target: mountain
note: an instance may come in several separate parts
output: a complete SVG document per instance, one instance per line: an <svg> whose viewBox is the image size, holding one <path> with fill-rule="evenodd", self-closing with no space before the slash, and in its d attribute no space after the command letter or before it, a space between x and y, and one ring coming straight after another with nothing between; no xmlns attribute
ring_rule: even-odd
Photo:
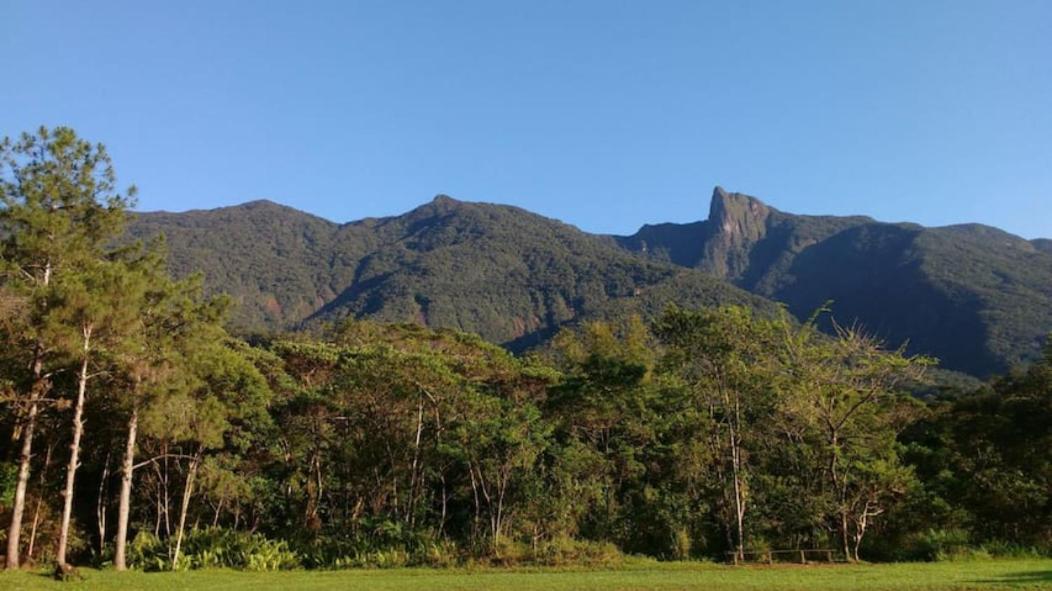
<svg viewBox="0 0 1052 591"><path fill-rule="evenodd" d="M233 326L244 331L290 328L350 316L455 328L480 334L488 340L518 349L541 341L567 323L630 308L652 313L673 300L688 305L739 303L771 311L773 304L698 270L651 259L623 249L613 238L585 233L572 226L510 206L462 202L441 195L429 203L400 216L337 224L265 200L202 212L137 214L129 230L136 238L166 235L173 273L182 276L201 269L210 288L232 294L238 304L234 313Z"/></svg>
<svg viewBox="0 0 1052 591"><path fill-rule="evenodd" d="M1010 365L1033 358L1052 327L1052 242L1040 240L1031 242L991 227L976 224L931 228L910 224L882 223L866 217L803 216L784 213L751 196L714 189L707 220L684 224L647 225L631 236L615 238L626 249L681 266L703 270L758 295L785 303L792 313L803 320L831 299L833 315L842 324L858 324L893 346L908 342L910 351L938 356L945 367L981 376L1006 370Z"/></svg>
<svg viewBox="0 0 1052 591"><path fill-rule="evenodd" d="M181 276L201 269L211 290L230 293L238 304L231 324L242 332L295 328L349 316L457 328L518 350L539 342L571 322L633 310L652 315L671 302L692 306L735 302L770 311L778 300L802 320L829 301L837 323L860 325L893 347L907 342L910 352L934 355L948 368L983 377L1034 357L1052 326L1052 240L1027 241L992 227L972 224L936 228L879 222L867 217L804 216L782 212L754 197L715 188L706 221L647 225L631 236L600 236L511 206L463 202L442 196L403 215L338 224L264 200L208 211L137 213L129 232L137 238L166 234L172 271Z"/></svg>

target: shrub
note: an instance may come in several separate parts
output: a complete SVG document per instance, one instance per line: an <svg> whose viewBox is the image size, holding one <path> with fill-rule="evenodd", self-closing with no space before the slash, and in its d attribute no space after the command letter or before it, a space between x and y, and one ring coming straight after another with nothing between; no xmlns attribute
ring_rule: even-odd
<svg viewBox="0 0 1052 591"><path fill-rule="evenodd" d="M129 566L147 571L167 570L170 566L170 561L167 550L167 546L156 536L146 530L140 530L127 546L127 559Z"/></svg>
<svg viewBox="0 0 1052 591"><path fill-rule="evenodd" d="M559 537L540 544L535 551L531 553L532 562L549 566L572 565L595 566L611 566L623 563L624 556L614 544L606 542L595 542L579 540L567 537Z"/></svg>
<svg viewBox="0 0 1052 591"><path fill-rule="evenodd" d="M285 540L271 540L260 534L234 531L220 528L207 528L191 531L185 541L185 555L189 568L213 568L217 567L261 571L270 571L295 568L301 565L297 556L289 547Z"/></svg>
<svg viewBox="0 0 1052 591"><path fill-rule="evenodd" d="M260 534L234 531L220 528L209 528L190 531L185 539L178 564L174 565L175 570L210 568L225 568L264 571L296 568L301 565L299 559L284 540L271 540ZM131 566L147 571L172 570L171 557L174 552L174 540L162 541L148 531L140 531L128 546L128 561Z"/></svg>
<svg viewBox="0 0 1052 591"><path fill-rule="evenodd" d="M959 529L932 529L925 532L911 536L906 545L906 558L917 560L933 561L956 560L982 557L976 554L976 549L972 547L969 532Z"/></svg>
<svg viewBox="0 0 1052 591"><path fill-rule="evenodd" d="M680 528L674 531L672 549L672 558L676 560L690 560L692 552L692 540L690 534L685 528Z"/></svg>

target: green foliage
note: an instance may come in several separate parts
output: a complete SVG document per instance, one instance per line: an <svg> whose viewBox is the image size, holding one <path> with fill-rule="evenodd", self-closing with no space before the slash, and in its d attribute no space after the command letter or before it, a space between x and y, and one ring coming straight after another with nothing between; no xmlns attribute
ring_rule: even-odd
<svg viewBox="0 0 1052 591"><path fill-rule="evenodd" d="M185 541L185 547L175 570L210 568L229 568L256 571L270 571L296 568L300 566L299 557L289 549L288 542L281 540L271 540L258 533L241 532L218 528L204 528L191 531ZM172 568L171 557L172 547L147 531L140 531L129 545L129 561L131 565L149 571L168 570Z"/></svg>
<svg viewBox="0 0 1052 591"><path fill-rule="evenodd" d="M59 129L4 146L11 177L3 179L0 297L0 457L20 460L0 464L0 514L11 516L14 559L47 560L68 523L70 556L121 567L125 548L130 565L146 570L583 565L625 566L627 553L677 560L726 557L728 552L832 548L845 558L948 560L1052 551L1052 344L1041 359L976 389L974 383L925 376L932 360L885 347L862 330L815 313L805 324L700 274L642 260L614 244L513 209L439 200L406 216L329 230L361 246L352 287L317 316L397 318L399 323L349 319L303 332L239 341L222 328L229 301L206 296L200 276L174 281L166 275L163 243L112 246L125 201L114 193L104 152ZM727 222L703 255L724 257L712 270L744 281L758 258L741 254L788 218L752 200L719 194L713 216ZM911 229L868 228L868 222L821 219L802 235L819 243L857 227L881 248L899 249ZM519 344L563 326L546 347L520 357L475 335L423 325L468 326ZM315 220L273 236L283 247L298 244ZM709 304L736 300L741 306L665 307L678 294ZM65 442L80 439L88 441L63 475ZM927 383L936 388L927 403L910 395ZM510 315L527 309L537 317L524 325ZM136 535L127 549L119 540L129 531Z"/></svg>
<svg viewBox="0 0 1052 591"><path fill-rule="evenodd" d="M856 323L892 346L908 343L909 352L936 356L946 368L982 377L1007 370L1012 364L1036 359L1041 338L1052 329L1052 297L1046 287L1052 283L1052 252L1047 241L1028 241L993 228L977 225L925 228L912 224L887 224L863 217L806 216L783 213L749 196L715 189L708 221L643 227L636 235L618 239L624 247L685 266L704 269L753 293L783 303L802 322L816 309L831 301L837 318L850 324ZM822 327L832 333L830 323Z"/></svg>
<svg viewBox="0 0 1052 591"><path fill-rule="evenodd" d="M269 202L255 202L236 207L182 214L154 213L137 215L130 228L130 235L141 239L164 233L170 246L172 270L179 276L202 270L211 288L231 294L238 302L232 325L242 331L285 329L351 317L398 323L411 322L434 328L451 328L476 334L518 350L540 343L563 326L578 319L606 317L628 308L651 314L659 313L670 300L688 306L734 303L766 307L770 304L699 272L644 259L622 249L610 238L587 234L565 224L512 207L463 202L441 197L401 216L339 225Z"/></svg>
<svg viewBox="0 0 1052 591"><path fill-rule="evenodd" d="M910 352L936 356L946 368L984 377L1036 357L1038 341L1052 329L1052 307L1046 287L1052 280L1052 257L1043 241L1029 242L991 228L970 225L928 229L909 224L883 224L864 217L799 216L780 212L749 196L716 190L708 222L646 226L631 237L599 237L513 207L461 202L443 197L400 216L340 225L268 202L183 214L153 213L137 215L130 228L133 237L168 236L172 268L179 276L202 270L211 289L232 294L239 304L232 325L243 331L282 329L349 317L421 324L476 333L517 350L540 343L567 324L633 312L654 319L671 303L688 308L736 303L770 311L770 300L784 302L800 321L831 300L837 317L849 324L856 322L893 347L908 342ZM759 296L753 297L711 277L715 275Z"/></svg>

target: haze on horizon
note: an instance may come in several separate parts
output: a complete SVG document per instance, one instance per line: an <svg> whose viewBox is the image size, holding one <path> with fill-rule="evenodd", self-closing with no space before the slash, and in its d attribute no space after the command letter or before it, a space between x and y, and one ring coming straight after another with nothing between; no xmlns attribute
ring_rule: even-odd
<svg viewBox="0 0 1052 591"><path fill-rule="evenodd" d="M780 210L808 214L865 214L884 221L911 221L931 226L978 221L1030 238L1052 237L1052 5L1038 0L1007 3L968 1L854 3L550 2L317 2L305 9L292 3L199 2L159 5L124 2L81 4L8 0L0 3L0 47L10 59L0 100L0 136L47 125L68 125L109 147L123 182L140 186L139 210L205 209L264 197L338 222L402 213L441 192L464 200L513 204L596 232L626 234L646 223L705 219L713 185L757 196Z"/></svg>

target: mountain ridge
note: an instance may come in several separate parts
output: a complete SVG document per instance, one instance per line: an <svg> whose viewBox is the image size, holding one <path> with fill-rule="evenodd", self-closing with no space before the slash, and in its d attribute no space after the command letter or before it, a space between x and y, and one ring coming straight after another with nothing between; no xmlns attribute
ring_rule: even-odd
<svg viewBox="0 0 1052 591"><path fill-rule="evenodd" d="M935 353L950 367L985 376L1036 356L1041 340L1052 328L1052 260L1042 241L1029 241L990 226L969 223L930 228L916 224L881 222L865 216L803 216L782 212L751 196L715 188L708 220L643 228L634 235L617 237L623 247L710 272L760 296L783 302L801 320L831 300L834 312L842 322L858 322L893 345L909 341L917 352Z"/></svg>
<svg viewBox="0 0 1052 591"><path fill-rule="evenodd" d="M693 304L740 303L773 310L772 304L696 270L653 261L624 250L608 237L585 233L572 226L513 206L459 201L442 195L404 214L337 224L293 210L254 202L241 209L221 208L210 212L137 214L129 230L135 238L167 233L172 270L179 276L202 268L209 286L232 293L240 304L233 320L240 330L281 329L354 316L462 329L516 349L538 343L567 323L604 313L612 301L647 300L635 304L649 309L674 299ZM682 284L677 297L662 284Z"/></svg>
<svg viewBox="0 0 1052 591"><path fill-rule="evenodd" d="M912 352L935 354L951 368L983 376L1033 357L1052 321L1052 268L1052 241L1023 239L987 225L969 224L930 228L915 224L879 222L867 216L802 216L781 211L752 196L715 187L706 221L646 224L629 236L595 234L512 205L457 200L443 193L403 214L338 223L267 199L207 210L137 213L129 231L136 237L167 234L173 271L180 275L202 268L211 289L230 292L240 304L233 320L242 331L283 329L352 316L470 330L514 349L537 344L565 325L627 308L652 313L665 304L699 305L742 303L761 309L773 309L772 301L783 302L796 317L805 318L831 299L836 316L842 323L858 323L893 346L908 342Z"/></svg>

